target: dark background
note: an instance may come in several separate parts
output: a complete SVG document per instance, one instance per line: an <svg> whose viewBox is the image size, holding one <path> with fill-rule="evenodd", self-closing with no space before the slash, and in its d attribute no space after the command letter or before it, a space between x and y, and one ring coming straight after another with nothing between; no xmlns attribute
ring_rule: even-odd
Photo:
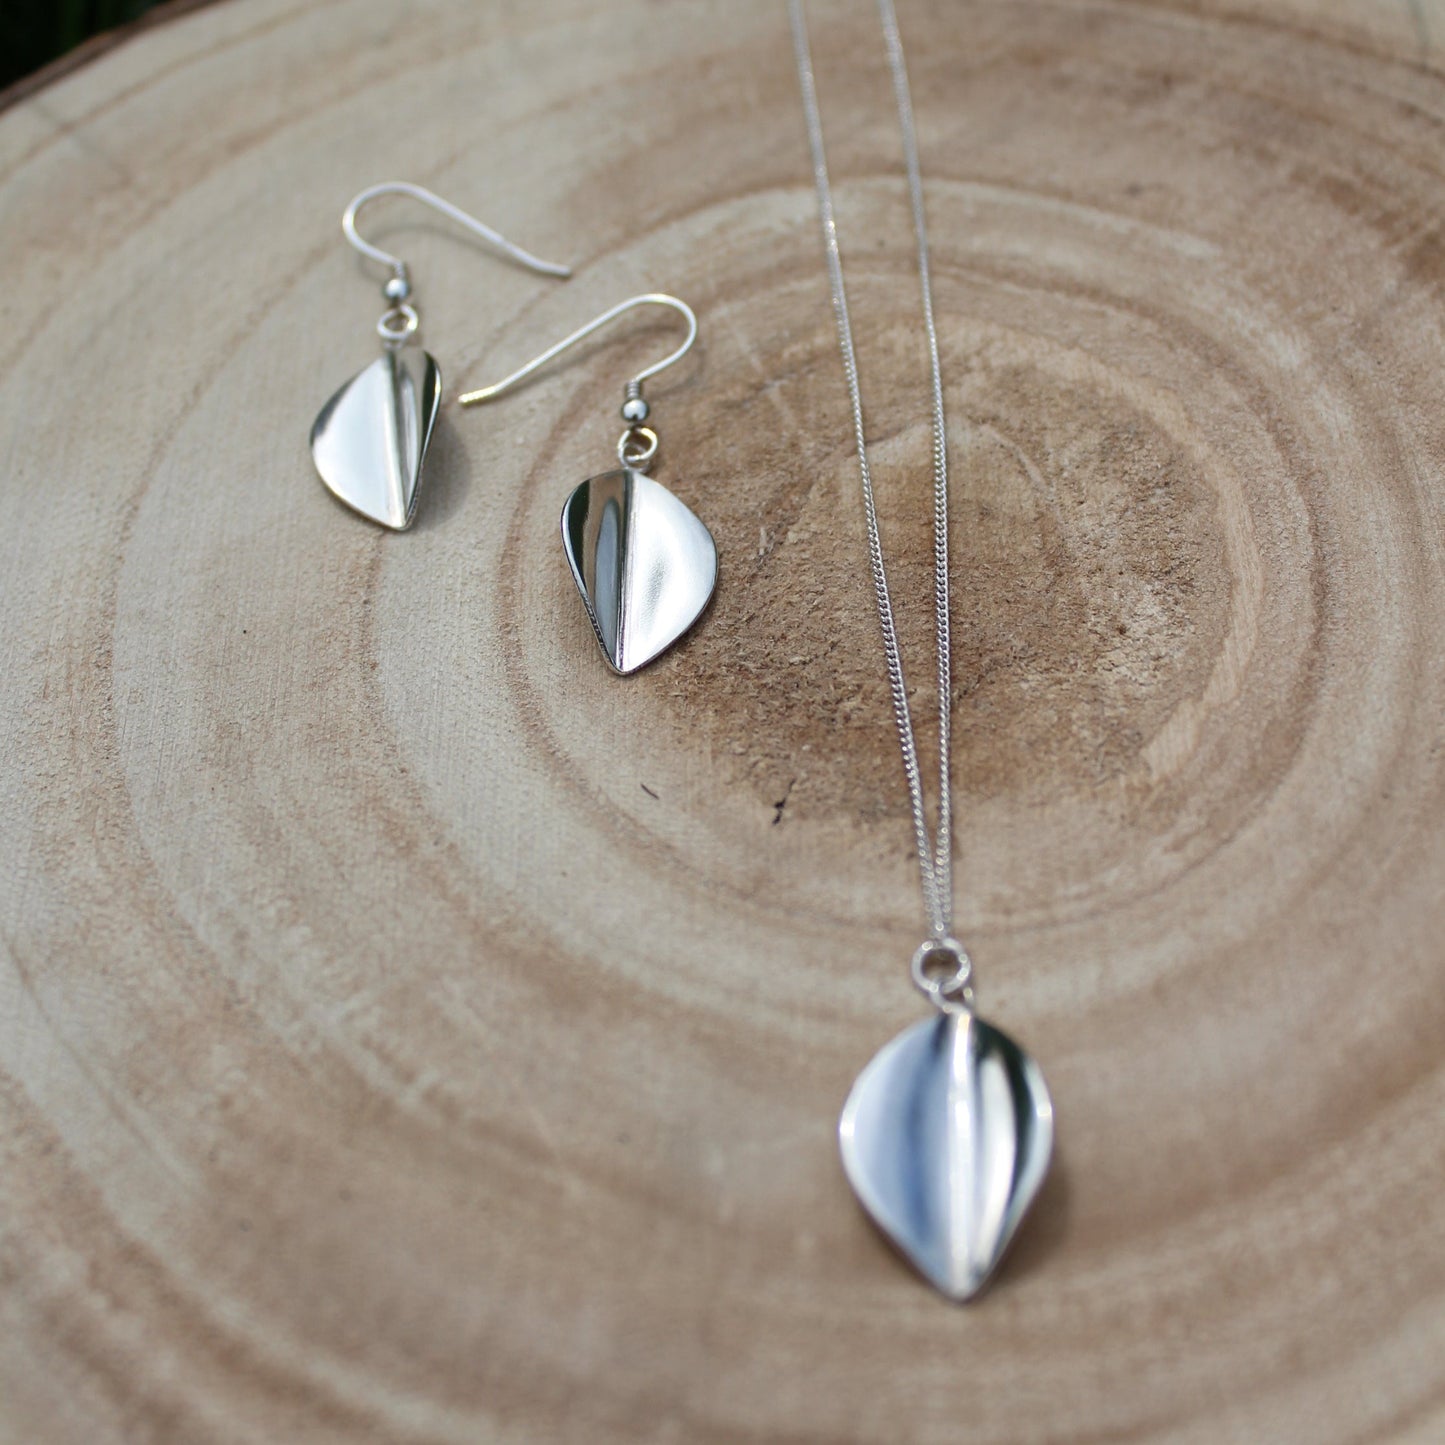
<svg viewBox="0 0 1445 1445"><path fill-rule="evenodd" d="M68 51L93 34L128 22L150 8L156 0L0 0L0 88L6 87Z"/></svg>

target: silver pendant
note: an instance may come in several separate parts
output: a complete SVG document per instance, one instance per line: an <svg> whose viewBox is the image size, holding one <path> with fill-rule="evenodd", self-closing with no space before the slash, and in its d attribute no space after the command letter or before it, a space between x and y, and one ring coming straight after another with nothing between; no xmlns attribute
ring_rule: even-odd
<svg viewBox="0 0 1445 1445"><path fill-rule="evenodd" d="M604 654L614 670L625 675L646 666L681 637L697 621L713 594L717 575L717 552L713 537L697 516L665 487L631 466L586 480L567 498L560 521L566 556Z"/></svg>
<svg viewBox="0 0 1445 1445"><path fill-rule="evenodd" d="M441 372L436 360L424 349L391 348L342 387L321 410L311 431L311 449L317 469L327 487L338 499L372 521L394 530L406 530L414 518L425 455L441 400Z"/></svg>
<svg viewBox="0 0 1445 1445"><path fill-rule="evenodd" d="M1046 1177L1054 1131L1051 1101L1040 1069L1009 1037L964 1010L949 1010L907 1029L882 1048L856 1080L839 1121L843 1165L855 1193L876 1224L939 1291L959 1302L977 1295L995 1268Z"/></svg>

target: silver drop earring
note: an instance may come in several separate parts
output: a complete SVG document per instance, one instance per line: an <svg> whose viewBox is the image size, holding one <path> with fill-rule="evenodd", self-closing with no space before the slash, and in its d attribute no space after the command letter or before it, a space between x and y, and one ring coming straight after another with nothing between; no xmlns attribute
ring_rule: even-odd
<svg viewBox="0 0 1445 1445"><path fill-rule="evenodd" d="M445 215L533 271L566 279L570 268L540 259L507 240L489 226L421 186L405 182L387 182L367 188L354 197L343 214L342 229L347 241L362 255L391 269L382 291L388 307L376 324L383 354L346 383L323 407L311 429L310 444L316 468L327 488L337 499L372 522L393 530L405 530L414 521L426 452L441 402L442 380L440 365L426 349L408 347L420 327L408 267L403 260L365 241L356 230L356 216L363 206L381 196L400 193Z"/></svg>
<svg viewBox="0 0 1445 1445"><path fill-rule="evenodd" d="M627 381L621 414L626 426L616 446L620 467L584 481L568 496L561 515L562 542L568 562L607 663L619 674L631 674L654 660L692 627L709 603L718 577L715 539L697 516L667 488L646 474L660 447L657 432L646 425L651 409L642 395L642 384L685 356L697 336L697 317L685 303L670 295L651 293L630 298L609 309L496 384L465 393L458 399L464 408L497 398L566 350L630 310L647 304L674 308L688 323L687 337L675 351Z"/></svg>

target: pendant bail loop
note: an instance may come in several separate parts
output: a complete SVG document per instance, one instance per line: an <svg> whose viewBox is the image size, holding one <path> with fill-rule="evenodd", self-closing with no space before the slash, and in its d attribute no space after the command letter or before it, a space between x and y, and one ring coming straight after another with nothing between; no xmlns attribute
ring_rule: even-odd
<svg viewBox="0 0 1445 1445"><path fill-rule="evenodd" d="M926 939L914 953L910 967L913 983L941 1012L951 1014L974 1013L974 991L972 987L973 963L967 951L958 939L950 935Z"/></svg>

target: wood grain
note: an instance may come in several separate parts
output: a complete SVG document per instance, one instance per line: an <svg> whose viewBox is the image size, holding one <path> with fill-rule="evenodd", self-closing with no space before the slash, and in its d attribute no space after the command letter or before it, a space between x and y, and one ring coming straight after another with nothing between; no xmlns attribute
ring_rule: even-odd
<svg viewBox="0 0 1445 1445"><path fill-rule="evenodd" d="M389 4L382 0L247 0L174 17L0 115L0 224L10 344L1 360L0 652L0 1441L20 1442L959 1442L1428 1442L1445 1438L1445 1252L1439 1244L1445 1023L1445 420L1439 402L1445 307L1445 105L1440 6L906 0L956 469L958 921L978 957L982 1004L1042 1060L1059 1109L1058 1167L996 1289L969 1311L946 1307L901 1267L852 1202L835 1157L836 1109L871 1052L920 1013L905 973L921 920L863 556L860 508L784 16L776 4ZM674 333L634 320L491 410L443 413L416 530L384 536L336 507L313 476L304 438L325 396L373 355L378 281L340 243L336 219L353 190L390 177L425 182L577 271L565 286L525 275L403 206L374 212L374 233L405 249L448 392L489 381L603 306L643 288L675 291L699 310L702 344L652 392L665 480L709 522L723 563L715 605L685 646L625 684L602 667L554 535L565 492L610 462L622 379ZM872 6L824 0L809 7L905 646L927 715L927 379L898 143Z"/></svg>

